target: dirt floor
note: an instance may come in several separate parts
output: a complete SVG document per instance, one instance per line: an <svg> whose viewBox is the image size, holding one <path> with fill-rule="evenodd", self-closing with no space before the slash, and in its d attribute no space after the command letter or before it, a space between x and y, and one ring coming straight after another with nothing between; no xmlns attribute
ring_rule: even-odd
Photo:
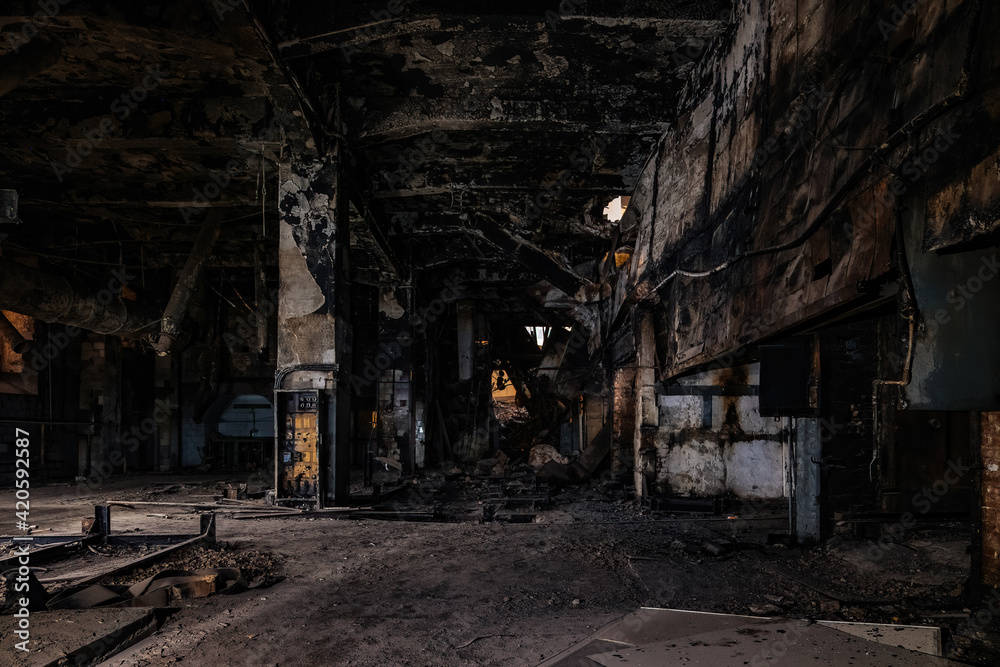
<svg viewBox="0 0 1000 667"><path fill-rule="evenodd" d="M781 617L940 625L949 629L954 658L973 664L1000 664L996 641L998 620L977 615L962 591L969 573L968 524L942 524L909 530L901 543L881 544L837 537L808 550L766 544L768 535L788 530L780 505L753 512L730 506L721 516L643 512L619 492L595 485L553 494L538 493L529 475L493 481L452 469L451 474L436 473L379 501L359 503L412 521L315 517L236 519L254 506L251 500L218 510L218 545L190 547L162 562L159 568L239 567L253 588L242 593L182 601L159 631L103 663L122 666L171 665L535 665L570 647L604 625L644 606ZM102 488L68 485L33 489L31 521L36 536L81 534L81 519L93 516L93 504L108 500L215 504L229 482L254 482L246 476L136 477L104 483ZM113 535L198 534L200 510L183 505L137 505L112 507ZM96 573L159 547L105 547L92 548L37 573L42 581ZM158 571L152 567L104 583L128 584ZM29 660L6 661L12 652L4 646L0 664L34 664ZM483 506L496 505L493 521L483 522ZM13 506L13 492L1 491L0 506ZM50 592L70 585L66 580L45 584Z"/></svg>

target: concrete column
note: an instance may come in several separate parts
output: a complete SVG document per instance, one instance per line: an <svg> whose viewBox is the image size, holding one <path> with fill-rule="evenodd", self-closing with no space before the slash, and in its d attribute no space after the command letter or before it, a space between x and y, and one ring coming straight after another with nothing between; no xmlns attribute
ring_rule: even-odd
<svg viewBox="0 0 1000 667"><path fill-rule="evenodd" d="M817 463L822 458L822 445L820 419L814 418L796 418L794 422L792 441L792 473L793 519L792 528L795 536L799 543L819 540L821 536L820 494L821 490L821 466Z"/></svg>
<svg viewBox="0 0 1000 667"><path fill-rule="evenodd" d="M633 440L636 416L635 407L635 378L636 370L634 366L615 368L612 389L612 399L613 403L612 414L613 425L612 440L613 444L612 455L612 470L617 473L631 469L634 462L633 447Z"/></svg>
<svg viewBox="0 0 1000 667"><path fill-rule="evenodd" d="M462 300L457 303L458 357L459 380L471 380L473 373L475 320L474 305L471 300Z"/></svg>
<svg viewBox="0 0 1000 667"><path fill-rule="evenodd" d="M650 483L654 481L656 470L656 453L653 435L659 424L659 416L655 389L656 373L655 332L652 313L644 311L635 311L638 318L637 363L635 379L636 413L636 424L634 442L634 478L636 499L643 500L643 481Z"/></svg>
<svg viewBox="0 0 1000 667"><path fill-rule="evenodd" d="M180 413L176 407L170 407L168 420L157 422L154 444L154 468L162 473L174 469L174 463L178 460ZM168 355L154 357L154 378L156 399L161 402L160 405L179 406L178 390L180 377L176 361L179 355Z"/></svg>
<svg viewBox="0 0 1000 667"><path fill-rule="evenodd" d="M102 420L104 425L101 431L101 441L99 446L92 449L91 456L91 468L92 474L96 471L103 475L109 472L117 472L121 459L120 447L121 401L121 348L119 340L113 336L104 336L104 370L102 394Z"/></svg>
<svg viewBox="0 0 1000 667"><path fill-rule="evenodd" d="M280 167L279 206L279 288L277 316L277 369L282 389L315 389L320 391L320 505L346 504L350 480L349 401L346 384L340 381L339 368L349 369L349 334L343 304L343 252L347 245L345 199L340 187L340 159L335 151L323 158L295 155Z"/></svg>
<svg viewBox="0 0 1000 667"><path fill-rule="evenodd" d="M382 288L379 297L379 347L374 362L379 371L378 380L378 406L381 442L380 455L399 460L407 473L415 472L416 461L414 423L415 398L412 382L412 289Z"/></svg>
<svg viewBox="0 0 1000 667"><path fill-rule="evenodd" d="M979 523L982 532L977 536L981 542L981 559L982 583L995 588L1000 588L1000 412L984 412L981 416L981 444L980 448L981 466L980 470L981 482L979 495L981 512Z"/></svg>
<svg viewBox="0 0 1000 667"><path fill-rule="evenodd" d="M637 411L641 427L659 427L659 416L655 390L656 372L655 332L651 312L640 314L638 350L637 385Z"/></svg>

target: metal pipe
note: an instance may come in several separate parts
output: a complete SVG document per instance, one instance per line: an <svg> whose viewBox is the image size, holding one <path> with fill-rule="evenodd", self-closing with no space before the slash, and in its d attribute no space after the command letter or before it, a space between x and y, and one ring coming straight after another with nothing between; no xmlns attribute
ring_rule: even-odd
<svg viewBox="0 0 1000 667"><path fill-rule="evenodd" d="M182 332L182 323L190 300L200 283L201 273L211 254L221 230L222 216L210 210L175 286L162 317L160 331L153 341L152 346L159 356L165 355Z"/></svg>
<svg viewBox="0 0 1000 667"><path fill-rule="evenodd" d="M157 321L155 313L140 305L122 300L120 296L120 289L123 283L119 277L113 278L105 288L93 293L61 276L44 272L10 260L0 258L0 309L24 314L45 322L63 324L103 334L130 336L137 334Z"/></svg>
<svg viewBox="0 0 1000 667"><path fill-rule="evenodd" d="M904 284L904 294L901 314L907 319L907 348L900 380L874 379L872 393L873 418L873 450L869 470L869 480L874 481L874 468L878 461L881 425L879 415L879 389L884 386L896 386L904 389L912 381L912 370L915 348L916 329L918 316L915 289L905 249L905 230L903 222L902 202L897 201L896 209L897 265Z"/></svg>
<svg viewBox="0 0 1000 667"><path fill-rule="evenodd" d="M23 336L4 314L0 311L0 336L9 342L14 352L21 355L26 354L31 348L31 343L23 337Z"/></svg>

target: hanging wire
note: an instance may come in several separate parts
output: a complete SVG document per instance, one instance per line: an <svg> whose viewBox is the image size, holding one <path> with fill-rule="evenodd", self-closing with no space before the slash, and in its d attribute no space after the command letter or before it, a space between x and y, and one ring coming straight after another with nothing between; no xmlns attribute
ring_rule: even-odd
<svg viewBox="0 0 1000 667"><path fill-rule="evenodd" d="M264 146L262 142L261 151L261 219L261 235L262 239L266 238L266 198L267 194L266 185L266 176L264 158Z"/></svg>
<svg viewBox="0 0 1000 667"><path fill-rule="evenodd" d="M249 306L245 299L244 299L235 285L224 270L221 271L223 276L230 285L234 292L248 311L253 312L253 308Z"/></svg>
<svg viewBox="0 0 1000 667"><path fill-rule="evenodd" d="M234 309L238 308L236 304L229 300L226 296L221 293L221 291L211 284L211 282L206 281L206 283L209 287L213 291L219 296L221 300L225 301L228 305ZM222 284L220 279L220 289ZM221 303L220 306L221 309Z"/></svg>

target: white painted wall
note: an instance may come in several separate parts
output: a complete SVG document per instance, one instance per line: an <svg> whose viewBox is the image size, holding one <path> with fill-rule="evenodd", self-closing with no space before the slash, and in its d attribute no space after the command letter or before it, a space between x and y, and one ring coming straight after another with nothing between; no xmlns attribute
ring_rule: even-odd
<svg viewBox="0 0 1000 667"><path fill-rule="evenodd" d="M656 447L655 484L657 493L697 496L715 496L729 493L742 498L781 498L787 496L786 474L789 448L785 420L760 417L758 396L754 395L736 396L658 395L659 424L655 439ZM759 363L739 368L710 371L685 378L680 384L693 388L737 384L744 386L757 386L759 382Z"/></svg>

